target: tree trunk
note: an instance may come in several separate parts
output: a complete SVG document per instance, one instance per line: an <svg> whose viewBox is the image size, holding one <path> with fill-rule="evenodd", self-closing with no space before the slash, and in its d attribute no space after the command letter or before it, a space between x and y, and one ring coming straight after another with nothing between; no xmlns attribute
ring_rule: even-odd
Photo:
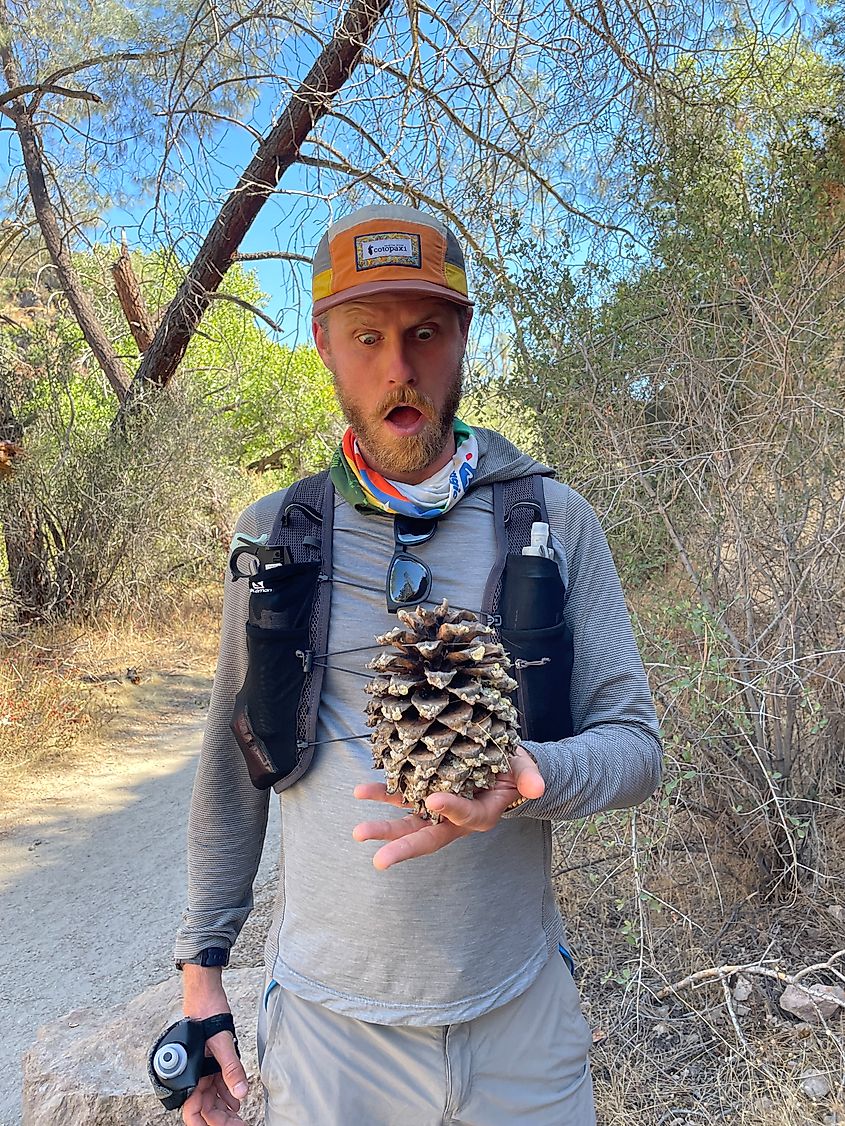
<svg viewBox="0 0 845 1126"><path fill-rule="evenodd" d="M45 542L37 511L24 489L19 488L15 480L17 468L0 480L0 524L6 556L16 619L23 624L42 618L50 609L53 589L49 571L45 564ZM0 440L20 446L23 438L23 427L15 416L8 398L0 386Z"/></svg>
<svg viewBox="0 0 845 1126"><path fill-rule="evenodd" d="M107 336L73 266L69 250L60 229L59 220L48 193L40 145L30 112L22 98L17 98L3 106L3 112L12 119L19 140L33 206L44 241L60 279L69 304L85 338L120 402L127 396L129 377ZM8 41L8 31L2 7L0 7L0 61L10 90L18 85L16 67Z"/></svg>
<svg viewBox="0 0 845 1126"><path fill-rule="evenodd" d="M362 51L390 0L354 0L335 35L323 50L300 87L290 100L279 121L259 147L254 157L227 198L179 290L167 310L134 378L124 410L146 384L165 386L175 373L194 331L210 301L210 294L217 290L252 222L288 167L296 160L301 146L313 127L329 108L331 96L341 88L354 69Z"/></svg>

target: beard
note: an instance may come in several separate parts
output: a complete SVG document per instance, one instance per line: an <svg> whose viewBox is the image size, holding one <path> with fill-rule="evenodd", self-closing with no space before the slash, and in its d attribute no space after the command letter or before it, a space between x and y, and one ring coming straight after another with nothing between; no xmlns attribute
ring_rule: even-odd
<svg viewBox="0 0 845 1126"><path fill-rule="evenodd" d="M385 397L371 414L365 413L340 387L336 378L334 381L336 394L344 414L370 464L388 479L395 476L421 473L441 455L452 435L454 422L462 392L464 364L462 359L450 380L443 406L439 411L429 397L409 387L400 388ZM398 406L409 406L418 410L427 420L422 430L417 434L405 436L389 433L383 421L389 412Z"/></svg>

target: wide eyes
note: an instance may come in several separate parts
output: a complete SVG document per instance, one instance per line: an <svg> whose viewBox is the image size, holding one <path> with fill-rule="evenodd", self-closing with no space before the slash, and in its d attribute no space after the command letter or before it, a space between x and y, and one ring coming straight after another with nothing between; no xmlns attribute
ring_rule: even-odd
<svg viewBox="0 0 845 1126"><path fill-rule="evenodd" d="M436 334L436 326L428 324L419 326L411 330L413 339L417 341L424 342L432 339ZM364 331L357 334L356 340L366 347L370 347L378 343L381 338L379 333L372 331Z"/></svg>

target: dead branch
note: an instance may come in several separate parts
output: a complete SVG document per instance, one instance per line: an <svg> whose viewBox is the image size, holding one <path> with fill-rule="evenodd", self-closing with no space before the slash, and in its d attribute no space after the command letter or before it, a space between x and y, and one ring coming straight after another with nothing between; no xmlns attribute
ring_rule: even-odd
<svg viewBox="0 0 845 1126"><path fill-rule="evenodd" d="M209 300L218 300L230 302L246 310L266 323L274 332L281 333L283 328L270 317L260 309L246 300L231 294L219 292L213 292L208 294Z"/></svg>
<svg viewBox="0 0 845 1126"><path fill-rule="evenodd" d="M233 261L238 262L254 261L275 259L303 263L310 265L312 261L312 257L294 252L267 251L263 252L254 252L250 253L236 252L233 256Z"/></svg>
<svg viewBox="0 0 845 1126"><path fill-rule="evenodd" d="M39 96L48 93L52 93L68 98L87 101L97 104L102 104L102 99L93 92L69 88L50 83L35 83L15 86L4 93L0 94L0 109L6 105L14 102L28 94L36 92Z"/></svg>
<svg viewBox="0 0 845 1126"><path fill-rule="evenodd" d="M827 961L809 966L793 974L784 972L759 963L730 964L704 969L687 976L680 981L669 985L655 993L658 1000L664 1000L672 994L690 987L694 988L703 983L713 981L723 981L738 973L764 977L787 984L798 984L809 975L834 968L836 963L845 958L845 948L833 954Z"/></svg>
<svg viewBox="0 0 845 1126"><path fill-rule="evenodd" d="M147 350L154 336L154 322L147 309L140 286L132 265L124 236L119 255L111 268L117 296L133 337L142 355Z"/></svg>
<svg viewBox="0 0 845 1126"><path fill-rule="evenodd" d="M247 464L246 470L260 474L271 469L283 468L284 463L284 459L288 452L298 444L298 439L288 443L282 447Z"/></svg>

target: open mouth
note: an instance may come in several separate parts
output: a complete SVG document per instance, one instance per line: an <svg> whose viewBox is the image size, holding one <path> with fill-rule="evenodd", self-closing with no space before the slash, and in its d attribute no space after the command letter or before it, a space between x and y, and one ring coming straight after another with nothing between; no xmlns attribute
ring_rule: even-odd
<svg viewBox="0 0 845 1126"><path fill-rule="evenodd" d="M425 415L415 407L407 405L400 405L392 409L385 417L385 420L394 432L403 435L413 435L419 432L424 426L427 420Z"/></svg>

